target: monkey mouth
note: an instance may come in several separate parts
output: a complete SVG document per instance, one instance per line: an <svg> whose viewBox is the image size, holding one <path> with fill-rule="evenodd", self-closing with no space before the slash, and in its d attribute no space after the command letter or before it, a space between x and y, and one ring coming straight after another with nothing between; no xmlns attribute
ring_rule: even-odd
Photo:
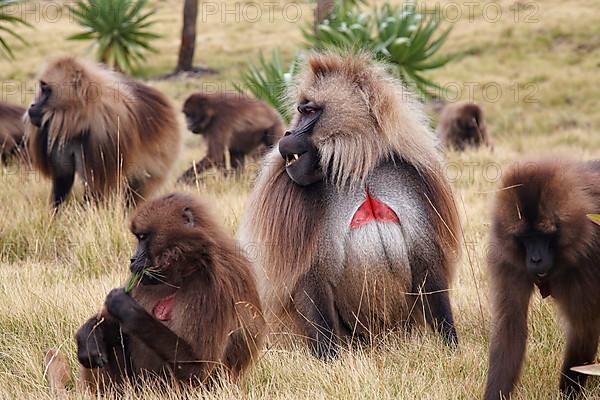
<svg viewBox="0 0 600 400"><path fill-rule="evenodd" d="M538 278L546 278L548 275L548 273L546 272L542 273L538 273L536 274Z"/></svg>
<svg viewBox="0 0 600 400"><path fill-rule="evenodd" d="M293 153L285 155L285 159L286 167L288 167L295 163L297 161L298 161L302 154Z"/></svg>

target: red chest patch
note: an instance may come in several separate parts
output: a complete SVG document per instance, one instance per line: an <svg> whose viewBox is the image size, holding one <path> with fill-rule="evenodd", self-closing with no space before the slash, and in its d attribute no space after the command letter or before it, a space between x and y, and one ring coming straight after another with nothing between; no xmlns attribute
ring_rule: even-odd
<svg viewBox="0 0 600 400"><path fill-rule="evenodd" d="M175 303L175 294L166 297L158 301L158 303L153 307L152 313L157 320L163 321L167 321L171 319L171 315L173 307Z"/></svg>
<svg viewBox="0 0 600 400"><path fill-rule="evenodd" d="M382 202L378 199L371 196L368 190L366 192L366 198L355 213L350 224L350 228L354 229L374 221L387 222L391 222L396 224L400 223L399 219L395 212L387 205Z"/></svg>

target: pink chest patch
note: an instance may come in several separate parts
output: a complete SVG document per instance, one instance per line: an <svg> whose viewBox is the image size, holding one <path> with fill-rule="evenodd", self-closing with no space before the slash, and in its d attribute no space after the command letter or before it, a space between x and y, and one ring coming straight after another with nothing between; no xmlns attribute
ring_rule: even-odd
<svg viewBox="0 0 600 400"><path fill-rule="evenodd" d="M399 219L395 212L387 205L376 198L371 196L368 190L366 192L366 198L355 213L350 224L350 228L354 229L374 221L387 222L391 222L396 224L400 223Z"/></svg>
<svg viewBox="0 0 600 400"><path fill-rule="evenodd" d="M158 301L158 302L153 308L152 312L155 318L161 321L167 321L171 319L171 315L173 307L175 303L175 294L166 297Z"/></svg>

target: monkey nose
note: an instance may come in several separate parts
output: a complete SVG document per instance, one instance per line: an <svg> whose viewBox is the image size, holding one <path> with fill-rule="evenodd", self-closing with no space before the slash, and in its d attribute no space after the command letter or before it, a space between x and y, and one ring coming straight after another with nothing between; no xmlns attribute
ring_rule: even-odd
<svg viewBox="0 0 600 400"><path fill-rule="evenodd" d="M537 264L541 263L542 259L542 257L540 256L531 256L530 258L530 262L533 264Z"/></svg>

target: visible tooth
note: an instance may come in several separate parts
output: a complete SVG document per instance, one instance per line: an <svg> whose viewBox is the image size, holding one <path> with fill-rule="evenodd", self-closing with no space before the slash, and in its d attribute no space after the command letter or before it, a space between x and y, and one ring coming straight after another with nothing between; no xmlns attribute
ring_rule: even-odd
<svg viewBox="0 0 600 400"><path fill-rule="evenodd" d="M293 155L295 159L296 160L300 159L299 158L298 154L293 154Z"/></svg>

